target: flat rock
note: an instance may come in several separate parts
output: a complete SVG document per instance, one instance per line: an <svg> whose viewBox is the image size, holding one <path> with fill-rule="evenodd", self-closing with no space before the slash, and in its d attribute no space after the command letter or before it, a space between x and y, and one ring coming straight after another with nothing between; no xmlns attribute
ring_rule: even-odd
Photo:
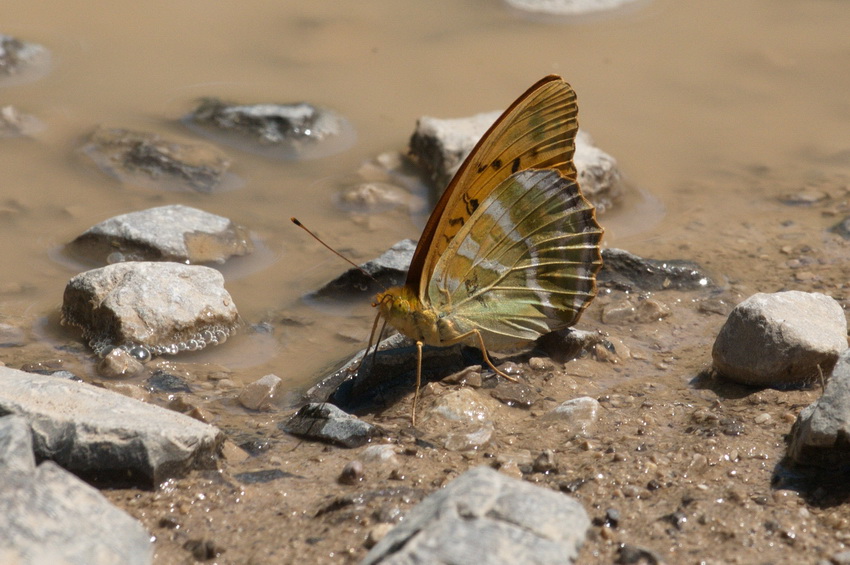
<svg viewBox="0 0 850 565"><path fill-rule="evenodd" d="M224 217L183 205L168 205L116 216L90 228L67 245L67 251L74 256L102 265L126 261L172 261L190 264L209 263L224 263L229 257L246 255L254 251L249 231Z"/></svg>
<svg viewBox="0 0 850 565"><path fill-rule="evenodd" d="M49 460L36 466L32 442L33 435L25 418L17 416L4 416L0 421L0 504L0 562L9 564L32 565L55 564L78 565L111 565L117 563L132 565L145 565L153 562L153 549L149 534L139 522L114 506L97 490Z"/></svg>
<svg viewBox="0 0 850 565"><path fill-rule="evenodd" d="M822 397L801 411L791 431L788 452L789 458L797 464L808 465L843 470L850 468L850 350L845 350L840 356L831 373Z"/></svg>
<svg viewBox="0 0 850 565"><path fill-rule="evenodd" d="M101 127L90 135L82 150L99 168L122 182L157 189L211 193L229 188L226 184L235 184L235 180L226 176L231 162L221 151L209 145L196 143L190 144L164 138L154 133Z"/></svg>
<svg viewBox="0 0 850 565"><path fill-rule="evenodd" d="M711 286L713 282L698 264L685 260L660 260L643 258L622 249L607 248L602 250L603 266L597 276L597 282L602 286L629 291L637 289L648 291L671 290L692 290Z"/></svg>
<svg viewBox="0 0 850 565"><path fill-rule="evenodd" d="M749 385L772 386L809 382L829 373L841 353L847 349L847 322L841 305L829 296L819 293L807 293L796 290L769 294L759 293L749 297L734 308L715 340L712 355L715 369L729 380Z"/></svg>
<svg viewBox="0 0 850 565"><path fill-rule="evenodd" d="M350 269L315 292L313 296L320 298L344 298L349 299L366 295L372 296L378 292L390 287L403 284L416 247L416 242L408 238L397 243L378 257L360 265L360 269Z"/></svg>
<svg viewBox="0 0 850 565"><path fill-rule="evenodd" d="M219 142L271 158L286 159L310 159L324 157L344 151L352 145L356 138L353 127L347 120L333 111L303 102L287 104L265 103L246 105L233 104L213 98L206 98L183 120L190 128Z"/></svg>
<svg viewBox="0 0 850 565"><path fill-rule="evenodd" d="M479 467L465 473L440 490L430 495L408 513L402 522L381 539L362 561L360 565L427 563L435 565L469 563L492 565L526 563L540 565L574 563L591 522L581 504L568 496L503 475L487 467Z"/></svg>
<svg viewBox="0 0 850 565"><path fill-rule="evenodd" d="M222 343L235 331L239 323L238 311L225 287L222 274L212 268L167 262L125 262L84 272L72 278L65 289L62 310L62 323L81 328L85 339L97 355L104 355L112 346L132 350L140 348L153 355L174 354L184 351L194 351Z"/></svg>
<svg viewBox="0 0 850 565"><path fill-rule="evenodd" d="M442 119L424 116L419 119L410 141L410 152L433 184L441 191L445 188L463 161L487 130L502 112L497 111L456 119ZM614 158L594 146L590 136L580 129L576 139L576 147L574 158L583 195L591 201L600 213L611 207L621 192L620 173Z"/></svg>
<svg viewBox="0 0 850 565"><path fill-rule="evenodd" d="M304 406L286 422L279 425L283 431L303 438L322 441L345 447L356 447L366 444L372 439L383 434L378 428L328 403L312 403Z"/></svg>
<svg viewBox="0 0 850 565"><path fill-rule="evenodd" d="M157 485L168 478L180 476L194 467L212 468L224 435L218 429L178 413L134 400L118 393L75 381L0 367L0 415L15 414L25 417L32 427L35 453L41 459L48 459L79 475L101 480L134 478L147 485Z"/></svg>

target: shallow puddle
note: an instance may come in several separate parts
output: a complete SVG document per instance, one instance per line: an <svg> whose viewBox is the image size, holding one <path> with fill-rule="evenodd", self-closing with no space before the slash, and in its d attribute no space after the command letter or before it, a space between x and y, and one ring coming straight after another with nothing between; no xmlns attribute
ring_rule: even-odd
<svg viewBox="0 0 850 565"><path fill-rule="evenodd" d="M599 330L631 353L617 365L587 359L566 366L560 389L547 378L544 395L601 397L620 387L654 400L656 409L678 423L685 407L708 397L687 383L710 363L710 344L730 307L755 291L821 290L847 305L847 242L826 230L850 213L850 7L841 1L640 2L637 7L607 15L558 22L522 17L499 2L264 3L148 2L93 11L65 2L5 1L1 32L46 46L51 52L51 70L34 81L0 82L0 105L12 105L44 123L44 129L26 137L0 139L0 322L25 329L27 343L0 349L0 361L12 367L59 361L85 379L98 381L90 354L74 332L59 327L57 314L66 282L82 268L56 251L89 227L115 215L167 204L185 204L224 216L250 229L258 254L222 268L245 325L242 334L218 349L160 362L198 378L195 400L215 415L215 423L234 436L276 439L270 462L259 462L344 489L333 482L346 454L326 454L320 446L297 447L297 442L275 430L294 395L366 345L374 314L369 299L343 307L327 307L302 299L346 269L346 265L288 221L296 216L352 261L363 262L383 252L402 238L418 238L430 207L424 186L410 178L397 178L399 204L379 207L376 213L345 200L346 184L357 184L358 169L384 152L405 152L417 116L458 117L504 108L539 78L552 72L563 76L579 94L579 118L598 146L616 158L632 192L599 220L606 229L604 243L647 257L699 262L710 273L718 288L692 293L653 293L673 314L660 322L625 327L601 324L601 309L622 297L602 294L578 327ZM336 111L353 125L358 141L342 154L296 163L220 147L231 158L240 188L211 195L129 186L102 172L79 152L87 136L100 125L146 131L191 140L194 134L179 119L207 96L253 104L306 101ZM112 493L128 509L156 529L161 511L202 529L194 504L227 524L236 508L259 512L267 501L254 489L240 497L212 479L196 477L138 497L132 491ZM355 562L363 553L362 532L323 518L325 531L312 537L299 533L283 562L300 551L315 557L314 562ZM238 387L271 372L281 377L289 390L276 412L256 415L237 406ZM488 462L478 455L414 455L418 488L432 490L441 469ZM497 437L528 451L546 443L523 428L528 412L500 407ZM291 527L316 514L298 506L316 504L321 488L308 496L271 488ZM246 562L251 555L224 526L216 534L229 549L224 562ZM785 414L797 408L783 399L773 422L783 422L765 442L778 454ZM782 200L807 191L825 195L812 205L789 205ZM162 563L174 562L180 545L165 543L158 551ZM410 402L392 409L391 418L400 429ZM192 498L198 490L221 494L214 504ZM593 558L611 555L594 539ZM639 429L639 415L623 420Z"/></svg>

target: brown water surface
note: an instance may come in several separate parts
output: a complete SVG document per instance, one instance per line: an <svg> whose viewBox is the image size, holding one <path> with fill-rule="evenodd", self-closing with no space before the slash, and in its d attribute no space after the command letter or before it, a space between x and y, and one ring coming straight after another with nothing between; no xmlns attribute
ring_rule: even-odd
<svg viewBox="0 0 850 565"><path fill-rule="evenodd" d="M300 296L346 268L287 222L294 214L356 260L368 259L403 237L417 237L422 223L400 214L366 217L337 209L323 179L351 173L362 162L386 150L403 150L418 115L452 117L503 108L536 79L547 73L561 73L579 92L581 122L602 148L614 155L631 183L651 192L668 212L664 220L640 231L644 220L628 209L605 220L608 244L642 252L648 244L669 244L672 228L697 221L722 229L766 212L746 188L717 180L751 167L764 167L783 175L848 169L847 137L850 37L846 32L850 14L841 2L656 2L637 10L570 24L525 20L494 2L365 3L263 2L228 4L154 2L89 10L72 3L37 4L12 1L3 4L3 32L45 45L53 54L53 71L41 80L0 89L2 101L41 118L48 127L34 139L3 140L0 252L3 262L2 314L30 323L55 311L72 270L51 258L51 251L95 223L114 215L166 203L184 203L226 216L250 228L275 255L269 266L227 283L245 320L256 321L276 308L297 310L314 323L287 334L251 373L276 372L297 386L306 383L321 367L360 343L341 343L333 328L351 323L297 305ZM352 121L360 135L357 145L343 154L303 163L271 161L229 149L244 188L211 196L162 192L122 185L90 166L75 150L81 137L102 123L192 138L176 121L200 96L216 96L241 102L305 100L337 109ZM693 189L706 180L712 190Z"/></svg>
<svg viewBox="0 0 850 565"><path fill-rule="evenodd" d="M404 151L418 116L458 117L504 108L531 84L548 73L561 74L578 91L581 123L600 147L615 157L630 184L652 195L650 200L635 198L600 219L606 229L605 244L650 257L691 259L705 265L723 285L731 279L749 292L795 287L795 279L776 273L783 244L820 247L846 198L850 164L850 4L833 0L654 1L636 9L574 22L522 18L496 1L338 2L248 0L240 3L160 0L83 7L79 2L3 1L0 32L45 45L52 53L52 70L42 79L0 87L0 102L42 119L47 128L33 137L0 140L0 321L25 328L31 341L25 347L3 350L0 359L12 367L64 356L53 347L77 343L76 337L57 328L57 314L65 284L78 268L56 259L56 250L90 226L115 215L164 204L183 203L228 217L251 230L264 253L257 262L225 271L229 290L247 323L271 320L275 331L272 337L243 336L188 360L225 366L239 385L273 371L293 390L310 384L322 371L365 345L373 315L367 302L339 312L306 305L300 298L347 268L288 221L295 215L356 262L370 259L404 237L418 238L425 217L398 208L371 215L342 210L335 202L335 179L349 178L363 163L386 151ZM177 121L204 95L245 103L307 101L335 109L350 120L358 132L357 144L342 154L304 162L273 161L226 147L243 187L212 195L166 192L119 184L79 155L80 140L99 125L139 129L188 140L198 139ZM668 349L680 339L692 375L704 364L719 318L708 325L684 324L661 340ZM809 187L825 191L837 205L829 210L785 206L778 197ZM841 254L832 255L832 295L841 287ZM95 377L83 349L73 355L88 378ZM586 315L590 327L600 317L595 305Z"/></svg>

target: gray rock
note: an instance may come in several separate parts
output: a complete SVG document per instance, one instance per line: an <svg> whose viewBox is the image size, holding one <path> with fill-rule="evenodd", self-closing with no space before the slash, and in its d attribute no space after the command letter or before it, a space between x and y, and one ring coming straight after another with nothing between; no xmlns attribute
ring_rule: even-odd
<svg viewBox="0 0 850 565"><path fill-rule="evenodd" d="M817 378L819 374L828 374L841 352L847 349L847 322L841 305L830 297L820 293L807 293L796 290L769 294L758 293L748 298L735 307L717 336L712 352L714 366L718 372L729 379L743 384L767 386L783 385L810 381Z"/></svg>
<svg viewBox="0 0 850 565"><path fill-rule="evenodd" d="M538 339L537 344L552 359L559 362L566 362L586 353L594 356L601 347L616 355L616 346L599 333L573 328L568 328L547 334Z"/></svg>
<svg viewBox="0 0 850 565"><path fill-rule="evenodd" d="M795 462L802 465L810 465L829 468L850 469L850 350L845 350L840 356L832 371L822 397L801 411L791 431L788 455Z"/></svg>
<svg viewBox="0 0 850 565"><path fill-rule="evenodd" d="M36 467L33 451L31 430L25 419L17 416L0 417L0 503L0 559L4 564L39 565L51 563L73 565L110 565L115 564L142 565L153 563L153 548L149 535L139 522L114 506L95 489L50 461Z"/></svg>
<svg viewBox="0 0 850 565"><path fill-rule="evenodd" d="M556 16L579 16L592 13L617 9L643 0L505 0L508 5L516 9L541 15Z"/></svg>
<svg viewBox="0 0 850 565"><path fill-rule="evenodd" d="M381 341L377 355L371 348L367 357L363 359L365 348L339 369L329 374L307 392L305 398L314 401L328 401L350 412L384 407L412 390L416 382L417 358L417 349L412 341L399 333ZM483 364L480 349L460 344L447 347L424 347L422 359L422 384L442 379L457 372L470 365Z"/></svg>
<svg viewBox="0 0 850 565"><path fill-rule="evenodd" d="M165 262L126 262L84 272L71 279L65 290L62 309L62 323L81 328L84 338L97 355L103 355L112 347L120 347L131 350L141 348L153 355L174 354L184 351L193 351L222 343L235 331L239 323L238 311L231 297L224 287L222 274L212 268Z"/></svg>
<svg viewBox="0 0 850 565"><path fill-rule="evenodd" d="M712 282L699 265L691 261L679 260L665 260L645 259L621 249L607 248L602 250L603 267L597 276L598 285L630 291L636 289L650 291L669 290L690 290L712 286Z"/></svg>
<svg viewBox="0 0 850 565"><path fill-rule="evenodd" d="M210 98L203 100L193 112L184 118L184 122L193 130L226 144L271 158L288 159L310 159L323 157L338 153L350 147L356 138L353 128L348 121L332 111L306 103L237 105Z"/></svg>
<svg viewBox="0 0 850 565"><path fill-rule="evenodd" d="M416 241L405 239L395 244L388 250L376 258L360 265L361 270L352 268L321 288L312 295L318 298L351 298L366 295L370 296L387 288L403 284L416 247Z"/></svg>
<svg viewBox="0 0 850 565"><path fill-rule="evenodd" d="M192 390L186 379L162 369L157 369L152 372L150 377L144 381L144 385L147 390L151 392L178 393L191 393Z"/></svg>
<svg viewBox="0 0 850 565"><path fill-rule="evenodd" d="M360 565L429 563L435 565L469 563L491 565L524 563L540 565L574 563L591 522L580 504L568 496L506 476L486 467L479 467L463 474L443 489L432 494L411 510L403 521L378 542L362 561Z"/></svg>
<svg viewBox="0 0 850 565"><path fill-rule="evenodd" d="M27 418L32 428L36 454L39 458L52 460L76 474L105 480L136 478L148 485L157 485L168 478L180 476L194 467L212 468L224 436L217 428L169 410L137 401L120 394L79 382L0 367L0 415L17 414Z"/></svg>
<svg viewBox="0 0 850 565"><path fill-rule="evenodd" d="M328 403L312 403L304 406L286 422L279 425L280 429L286 432L303 438L327 442L346 447L358 447L383 434L378 428L351 415Z"/></svg>
<svg viewBox="0 0 850 565"><path fill-rule="evenodd" d="M90 135L82 150L99 168L122 182L157 189L210 193L223 190L236 181L226 178L231 161L215 147L203 144L187 144L167 139L153 133L114 128L99 128Z"/></svg>
<svg viewBox="0 0 850 565"><path fill-rule="evenodd" d="M253 243L247 230L226 218L182 205L169 205L116 216L92 227L68 244L67 250L70 254L88 261L104 264L126 261L172 261L190 264L209 263L223 263L230 257L250 254L253 250Z"/></svg>
<svg viewBox="0 0 850 565"><path fill-rule="evenodd" d="M425 116L419 119L410 141L410 153L425 171L432 183L441 191L449 182L463 161L486 131L503 112L496 111L457 119L442 119ZM574 159L582 192L596 207L600 213L611 207L621 193L620 174L614 159L593 145L591 137L582 131L578 132Z"/></svg>
<svg viewBox="0 0 850 565"><path fill-rule="evenodd" d="M0 34L0 84L5 86L39 78L49 70L50 62L50 52L41 45L24 41L12 36Z"/></svg>
<svg viewBox="0 0 850 565"><path fill-rule="evenodd" d="M366 350L362 349L339 368L326 375L304 393L303 401L317 403L326 402L338 392L340 387L351 386L355 380L361 380L360 370L363 364L362 360ZM379 345L379 350L388 349L393 349L410 345L409 340L400 334L395 334L382 341ZM349 403L341 403L335 400L334 404L347 408ZM365 384L366 389L370 385L371 381Z"/></svg>

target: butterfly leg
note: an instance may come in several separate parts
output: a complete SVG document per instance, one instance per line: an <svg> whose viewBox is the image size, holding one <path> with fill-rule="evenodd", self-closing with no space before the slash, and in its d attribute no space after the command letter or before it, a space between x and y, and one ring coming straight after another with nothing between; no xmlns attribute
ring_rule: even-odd
<svg viewBox="0 0 850 565"><path fill-rule="evenodd" d="M509 375L497 369L490 359L480 331L475 329L469 333L474 333L478 341L480 350L485 361L490 368L497 374L512 382L519 382L517 378Z"/></svg>
<svg viewBox="0 0 850 565"><path fill-rule="evenodd" d="M416 378L415 391L412 408L412 414L411 418L412 426L416 426L416 411L420 389L422 364L423 348L423 344L420 340L416 342L417 348L417 365Z"/></svg>

